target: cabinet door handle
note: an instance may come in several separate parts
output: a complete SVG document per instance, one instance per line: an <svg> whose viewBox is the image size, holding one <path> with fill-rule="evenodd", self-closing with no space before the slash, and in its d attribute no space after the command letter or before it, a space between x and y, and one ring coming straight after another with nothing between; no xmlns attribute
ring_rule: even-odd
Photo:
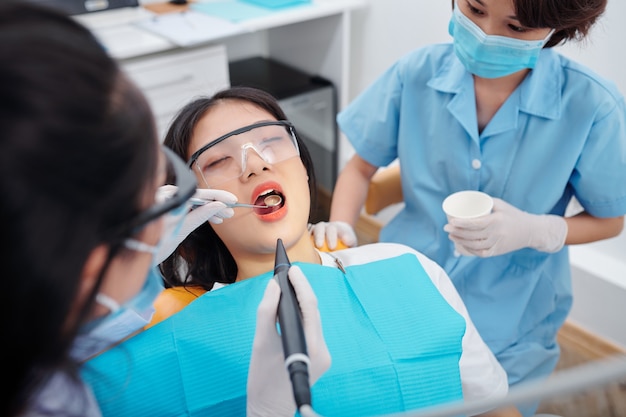
<svg viewBox="0 0 626 417"><path fill-rule="evenodd" d="M152 90L159 89L179 84L185 83L189 81L193 80L194 76L192 74L188 74L179 77L175 79L168 80L163 82L145 86L143 88L148 90Z"/></svg>

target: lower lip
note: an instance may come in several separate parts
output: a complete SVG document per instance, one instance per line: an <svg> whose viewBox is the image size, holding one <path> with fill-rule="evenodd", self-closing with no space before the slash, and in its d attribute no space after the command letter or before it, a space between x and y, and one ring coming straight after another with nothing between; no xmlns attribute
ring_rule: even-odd
<svg viewBox="0 0 626 417"><path fill-rule="evenodd" d="M256 209L254 211L255 215L260 219L263 221L268 222L272 222L280 220L286 216L287 212L287 207L286 202L284 205L277 210L267 214L262 214L258 213Z"/></svg>

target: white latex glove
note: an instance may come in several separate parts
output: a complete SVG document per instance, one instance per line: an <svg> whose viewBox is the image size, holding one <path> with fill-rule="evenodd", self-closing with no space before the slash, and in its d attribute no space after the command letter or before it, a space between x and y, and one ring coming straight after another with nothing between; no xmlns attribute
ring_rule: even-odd
<svg viewBox="0 0 626 417"><path fill-rule="evenodd" d="M257 322L247 384L247 417L293 417L296 411L296 406L288 373L285 367L282 344L276 325L278 304L280 296L280 288L276 280L270 279L263 298L257 310ZM309 375L311 387L330 366L331 357L324 339L319 311L317 307L317 299L309 283L299 267L293 265L289 271L289 278L295 290L302 313L304 331L310 360Z"/></svg>
<svg viewBox="0 0 626 417"><path fill-rule="evenodd" d="M495 198L492 213L475 219L468 219L450 218L444 230L449 233L449 238L454 242L458 252L464 255L475 255L481 257L488 257L500 255L524 248L533 248L540 251L551 253L559 251L564 245L568 230L566 221L563 217L555 215L536 215L522 211L500 199Z"/></svg>
<svg viewBox="0 0 626 417"><path fill-rule="evenodd" d="M314 243L317 248L322 248L324 245L325 240L330 250L334 250L337 246L338 239L342 241L347 247L354 247L357 243L357 237L352 227L348 223L340 221L334 221L330 222L321 222L314 224L309 224L308 227L309 232L313 235Z"/></svg>
<svg viewBox="0 0 626 417"><path fill-rule="evenodd" d="M212 189L197 189L193 197L211 201L201 206L196 206L186 214L182 224L176 233L165 241L161 242L156 258L159 263L163 262L178 246L186 237L201 225L208 221L214 224L219 224L223 222L223 219L232 217L235 211L226 204L232 204L237 202L237 197L233 194L224 190ZM159 188L157 195L157 199L166 199L171 197L176 191L178 187L171 185L166 185ZM163 230L166 231L170 229L167 224L168 219L166 216L166 224ZM178 218L174 219L170 218L169 221L177 221Z"/></svg>

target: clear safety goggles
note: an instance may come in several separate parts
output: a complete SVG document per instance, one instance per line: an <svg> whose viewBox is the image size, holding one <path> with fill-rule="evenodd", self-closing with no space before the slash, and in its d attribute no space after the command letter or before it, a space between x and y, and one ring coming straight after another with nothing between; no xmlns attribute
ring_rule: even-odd
<svg viewBox="0 0 626 417"><path fill-rule="evenodd" d="M134 235L149 223L167 214L166 230L162 234L164 240L174 232L182 222L191 205L189 200L196 191L197 183L196 178L181 158L176 155L173 151L163 145L161 149L165 156L166 162L166 177L169 183L175 185L172 192L164 196L160 188L155 198L155 203L118 228L112 235L116 237L128 237Z"/></svg>
<svg viewBox="0 0 626 417"><path fill-rule="evenodd" d="M193 154L187 164L199 174L207 187L212 188L218 185L241 176L246 170L248 151L252 150L267 163L275 164L300 155L293 124L285 120L258 123L237 129L214 140L201 148Z"/></svg>

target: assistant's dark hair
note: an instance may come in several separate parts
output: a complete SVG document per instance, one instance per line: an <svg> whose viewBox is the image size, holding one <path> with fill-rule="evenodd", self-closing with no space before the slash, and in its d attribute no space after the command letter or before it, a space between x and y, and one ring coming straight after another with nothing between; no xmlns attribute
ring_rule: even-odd
<svg viewBox="0 0 626 417"><path fill-rule="evenodd" d="M591 28L606 9L607 0L514 0L516 14L522 25L533 28L554 28L555 32L544 47L552 47L571 40L581 40L586 37Z"/></svg>
<svg viewBox="0 0 626 417"><path fill-rule="evenodd" d="M22 1L14 2L3 1L0 5L0 196L0 217L2 221L0 262L5 279L0 293L2 341L5 363L2 374L4 382L0 397L0 416L18 415L31 405L38 389L57 371L66 370L77 379L77 365L70 360L68 352L83 317L92 305L94 294L87 300L77 320L67 320L80 288L80 280L85 262L94 248L107 241L109 232L134 216L139 211L149 185L153 183L158 161L156 133L153 118L145 98L127 79L89 31L70 18L54 11Z"/></svg>
<svg viewBox="0 0 626 417"><path fill-rule="evenodd" d="M556 30L544 47L549 48L573 40L579 41L585 38L596 21L605 11L607 4L607 0L513 0L516 15L523 26L531 28L552 28ZM456 0L452 0L453 7Z"/></svg>
<svg viewBox="0 0 626 417"><path fill-rule="evenodd" d="M172 255L161 266L167 286L188 285L198 285L207 290L211 290L215 282L226 283L233 283L237 275L237 266L229 251L209 224L205 223L188 236ZM195 127L205 114L212 108L225 101L240 101L250 103L266 111L278 120L288 120L275 97L261 89L239 86L220 91L211 97L199 97L183 107L174 119L165 137L164 144L169 147L183 159L188 160L191 155L190 145ZM300 151L300 157L308 174L312 206L314 207L317 189L311 156L306 146L296 132L296 137Z"/></svg>

